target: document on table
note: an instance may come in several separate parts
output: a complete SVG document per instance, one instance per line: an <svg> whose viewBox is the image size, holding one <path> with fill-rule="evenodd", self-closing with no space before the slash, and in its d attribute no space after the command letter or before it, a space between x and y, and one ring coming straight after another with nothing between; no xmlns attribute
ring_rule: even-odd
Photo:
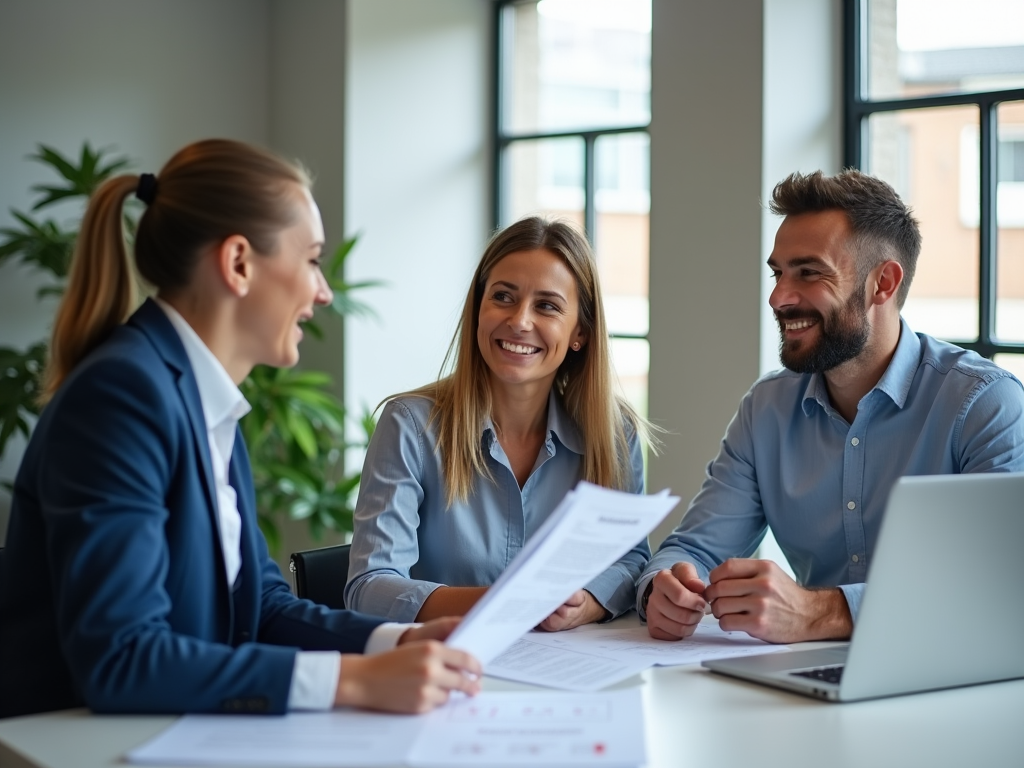
<svg viewBox="0 0 1024 768"><path fill-rule="evenodd" d="M422 726L422 718L354 711L292 713L281 717L222 715L189 715L182 718L159 736L127 754L131 763L194 766L287 766L297 768L367 766L393 766L403 764Z"/></svg>
<svg viewBox="0 0 1024 768"><path fill-rule="evenodd" d="M647 496L614 491L581 481L565 498L483 597L474 606L446 641L447 645L470 652L486 665L554 611L570 596L608 568L647 535L680 500L666 492Z"/></svg>
<svg viewBox="0 0 1024 768"><path fill-rule="evenodd" d="M524 692L482 695L472 699L462 698L431 714L410 755L409 763L414 766L537 766L640 766L646 763L642 694L637 688L589 695Z"/></svg>
<svg viewBox="0 0 1024 768"><path fill-rule="evenodd" d="M279 766L283 768L348 768L356 766L531 766L639 766L646 762L642 698L638 689L585 695L543 692L485 693L473 698L458 697L428 715L416 716L347 711L324 713L294 713L278 717L252 716L196 715L183 717L159 736L128 754L128 761L138 764L205 766Z"/></svg>
<svg viewBox="0 0 1024 768"><path fill-rule="evenodd" d="M751 637L743 632L728 632L721 629L714 617L706 617L689 639L675 641L663 641L652 638L645 626L603 629L588 627L561 633L531 632L486 666L486 674L501 678L575 691L594 691L620 681L652 666L696 664L706 659L725 658L787 650L789 646L773 645Z"/></svg>

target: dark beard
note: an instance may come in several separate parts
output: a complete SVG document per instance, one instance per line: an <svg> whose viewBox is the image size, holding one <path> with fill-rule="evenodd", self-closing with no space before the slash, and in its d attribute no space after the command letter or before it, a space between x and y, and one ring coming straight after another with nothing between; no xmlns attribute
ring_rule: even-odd
<svg viewBox="0 0 1024 768"><path fill-rule="evenodd" d="M782 335L780 346L780 358L783 365L788 369L798 373L824 373L858 356L866 345L869 335L866 309L864 305L866 293L863 285L850 296L844 305L831 311L827 318L814 311L793 310L775 313ZM784 335L783 322L806 318L817 321L820 331L818 342L812 347L806 349L807 343L802 340L786 343Z"/></svg>

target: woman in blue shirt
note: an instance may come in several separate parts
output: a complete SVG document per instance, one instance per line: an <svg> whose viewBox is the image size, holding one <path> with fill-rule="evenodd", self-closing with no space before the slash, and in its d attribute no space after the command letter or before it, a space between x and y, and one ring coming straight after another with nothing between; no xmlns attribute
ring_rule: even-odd
<svg viewBox="0 0 1024 768"><path fill-rule="evenodd" d="M249 409L237 386L256 364L288 367L297 363L302 322L332 296L320 270L324 230L304 172L268 153L235 141L210 140L190 145L176 154L157 175L122 175L106 181L93 196L83 219L64 299L56 317L45 386L48 402L32 436L16 479L0 584L0 717L86 705L98 712L280 712L346 705L410 712L423 711L447 699L449 690L476 691L479 666L471 657L439 644L455 624L444 620L411 629L350 611L335 611L292 596L257 527L250 465L236 422ZM133 193L146 203L130 260L123 240L123 203ZM135 311L133 264L158 293Z"/></svg>
<svg viewBox="0 0 1024 768"><path fill-rule="evenodd" d="M445 362L454 359L452 374L432 384L389 399L374 433L365 460L356 512L346 605L396 621L427 620L440 616L465 614L496 579L579 479L640 494L643 490L642 440L648 435L646 422L615 392L602 301L594 258L586 239L569 224L532 217L519 221L492 237L473 276L458 329ZM651 554L642 540L622 559L573 596L541 625L547 630L560 630L616 616L634 605L634 582Z"/></svg>

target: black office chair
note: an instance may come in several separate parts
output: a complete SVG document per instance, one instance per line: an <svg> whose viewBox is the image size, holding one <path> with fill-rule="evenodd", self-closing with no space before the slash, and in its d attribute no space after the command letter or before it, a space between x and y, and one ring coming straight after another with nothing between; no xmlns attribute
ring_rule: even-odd
<svg viewBox="0 0 1024 768"><path fill-rule="evenodd" d="M333 609L345 609L344 592L347 582L351 545L338 545L294 553L290 555L289 569L294 576L296 596L328 606Z"/></svg>

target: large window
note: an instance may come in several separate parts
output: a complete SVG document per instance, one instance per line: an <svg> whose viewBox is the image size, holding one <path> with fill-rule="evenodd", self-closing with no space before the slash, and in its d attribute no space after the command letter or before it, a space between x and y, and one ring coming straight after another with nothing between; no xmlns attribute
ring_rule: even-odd
<svg viewBox="0 0 1024 768"><path fill-rule="evenodd" d="M625 395L643 414L647 413L648 340L649 170L650 74L651 0L523 0L498 3L498 55L495 224L502 227L528 214L567 218L585 230L595 250L604 293L615 367Z"/></svg>
<svg viewBox="0 0 1024 768"><path fill-rule="evenodd" d="M923 247L916 276L903 313L911 327L971 348L1024 378L1024 3L1019 0L846 0L846 163L890 181L922 222Z"/></svg>

